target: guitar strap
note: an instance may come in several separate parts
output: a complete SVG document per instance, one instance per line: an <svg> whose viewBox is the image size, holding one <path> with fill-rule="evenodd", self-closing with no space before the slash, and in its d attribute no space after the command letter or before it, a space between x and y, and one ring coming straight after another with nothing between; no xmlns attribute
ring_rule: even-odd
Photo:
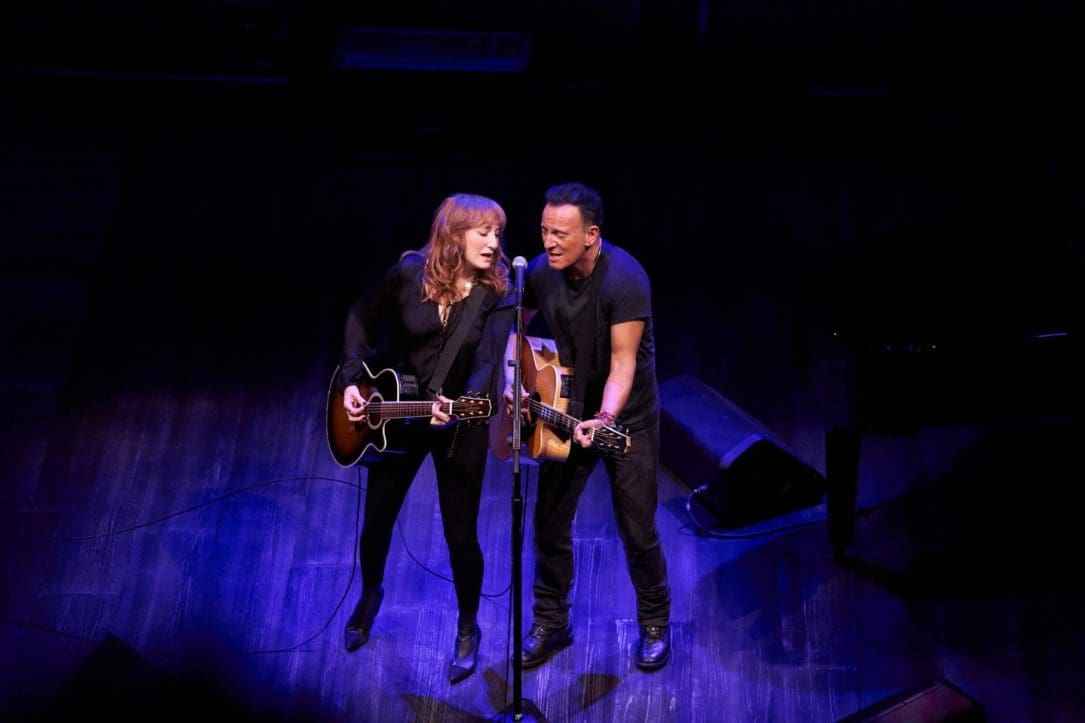
<svg viewBox="0 0 1085 723"><path fill-rule="evenodd" d="M583 419L586 390L589 376L594 375L598 368L594 361L594 347L596 323L599 315L598 301L607 268L608 255L602 253L602 239L600 239L600 254L592 273L587 307L591 314L591 323L580 324L576 338L576 359L574 365L573 388L569 404L569 414L578 419Z"/></svg>
<svg viewBox="0 0 1085 723"><path fill-rule="evenodd" d="M428 384L428 393L435 398L442 390L442 385L453 360L456 356L468 329L474 325L486 288L480 284L476 284L466 300L462 315L452 335L446 343L436 369Z"/></svg>

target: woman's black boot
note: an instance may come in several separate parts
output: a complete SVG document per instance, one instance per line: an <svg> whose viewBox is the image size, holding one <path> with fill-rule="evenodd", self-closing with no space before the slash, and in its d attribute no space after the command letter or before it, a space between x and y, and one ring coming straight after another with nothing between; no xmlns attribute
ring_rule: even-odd
<svg viewBox="0 0 1085 723"><path fill-rule="evenodd" d="M362 597L356 606L347 623L344 633L344 639L346 650L351 653L365 644L368 640L373 623L381 605L384 594L383 587L379 586L376 591L363 591Z"/></svg>
<svg viewBox="0 0 1085 723"><path fill-rule="evenodd" d="M476 666L478 650L480 645L481 633L477 623L473 622L465 625L459 624L452 658L449 668L449 683L457 683L470 676Z"/></svg>

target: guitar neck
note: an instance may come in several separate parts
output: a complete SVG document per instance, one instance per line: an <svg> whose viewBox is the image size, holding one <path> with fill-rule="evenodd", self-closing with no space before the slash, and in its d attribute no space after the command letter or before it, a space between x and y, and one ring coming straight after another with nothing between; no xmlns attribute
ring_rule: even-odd
<svg viewBox="0 0 1085 723"><path fill-rule="evenodd" d="M428 417L432 415L432 401L375 401L366 406L367 414L371 414L377 418L383 420ZM456 404L451 402L446 405L442 405L441 409L451 416L455 416Z"/></svg>
<svg viewBox="0 0 1085 723"><path fill-rule="evenodd" d="M533 399L530 402L530 409L539 420L552 427L571 433L575 430L579 420L551 406L537 400Z"/></svg>
<svg viewBox="0 0 1085 723"><path fill-rule="evenodd" d="M591 429L591 447L605 454L624 454L629 448L631 443L628 434L621 430L608 425ZM530 403L530 409L535 415L537 419L547 425L572 434L581 421L537 400L532 399Z"/></svg>

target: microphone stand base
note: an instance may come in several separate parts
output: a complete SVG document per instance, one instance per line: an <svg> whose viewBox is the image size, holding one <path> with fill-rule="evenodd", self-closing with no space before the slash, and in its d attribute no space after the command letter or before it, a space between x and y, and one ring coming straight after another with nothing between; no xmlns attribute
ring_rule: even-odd
<svg viewBox="0 0 1085 723"><path fill-rule="evenodd" d="M503 709L495 717L488 719L492 721L526 721L532 723L546 723L546 719L541 712L532 701L525 699L521 701L520 710L520 714L516 714L514 710L516 706L510 705Z"/></svg>

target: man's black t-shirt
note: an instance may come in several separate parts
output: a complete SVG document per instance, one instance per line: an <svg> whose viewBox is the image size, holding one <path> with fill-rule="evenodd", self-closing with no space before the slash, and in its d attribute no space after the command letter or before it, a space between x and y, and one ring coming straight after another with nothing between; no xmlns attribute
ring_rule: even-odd
<svg viewBox="0 0 1085 723"><path fill-rule="evenodd" d="M628 321L643 320L645 325L637 353L636 370L630 395L616 421L635 432L658 420L659 400L655 368L655 354L651 307L651 290L648 276L639 262L623 249L601 240L603 254L607 259L599 292L597 312L593 314L589 306L592 284L599 282L595 274L580 281L570 280L565 272L549 269L545 252L534 258L526 270L523 305L540 311L557 344L561 365L575 367L577 354L576 343L580 324L594 323L592 337L594 344L590 356L591 370L574 370L578 374L589 372L582 417L591 417L599 407L603 388L609 369L611 351L610 326ZM570 405L570 414L578 415Z"/></svg>

